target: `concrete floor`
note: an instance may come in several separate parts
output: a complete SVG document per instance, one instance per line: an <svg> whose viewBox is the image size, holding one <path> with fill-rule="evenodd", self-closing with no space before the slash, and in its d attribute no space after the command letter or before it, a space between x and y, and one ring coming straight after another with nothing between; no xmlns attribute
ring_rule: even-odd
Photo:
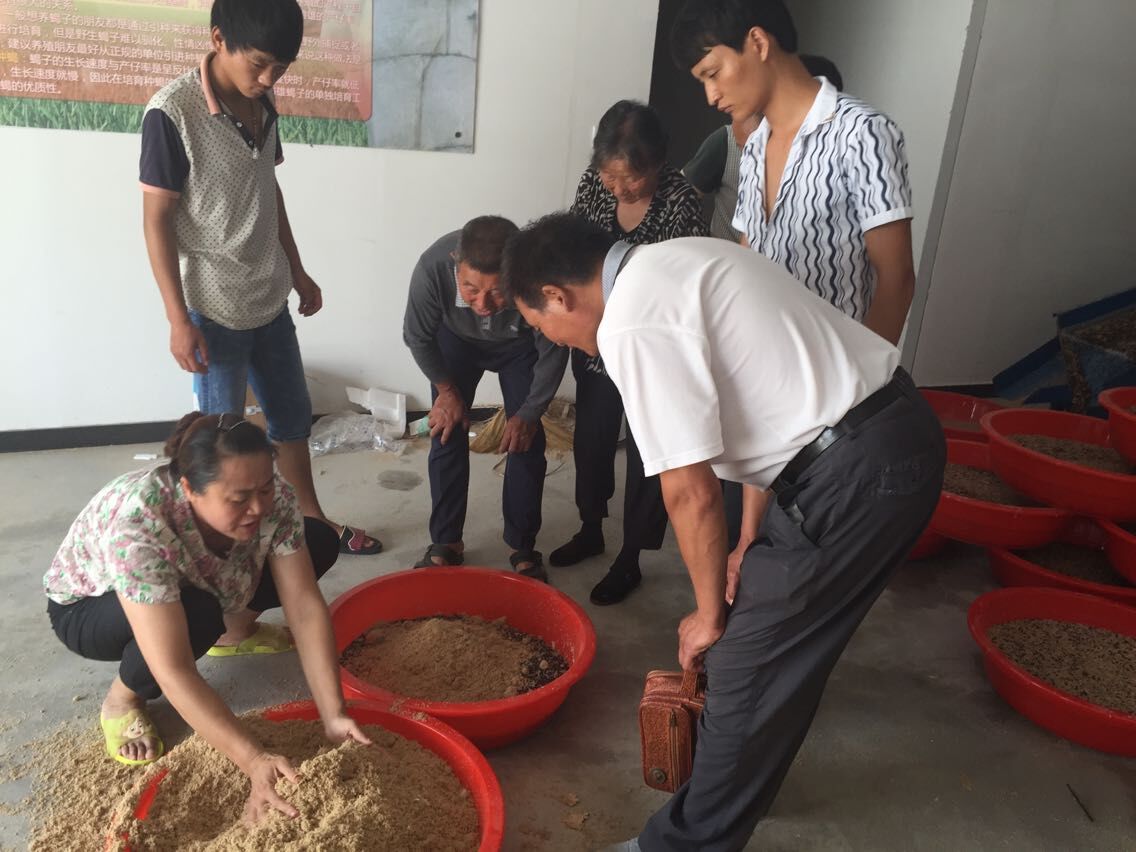
<svg viewBox="0 0 1136 852"><path fill-rule="evenodd" d="M905 566L876 606L837 667L813 729L770 815L747 848L757 850L1101 850L1136 850L1136 763L1095 753L1054 737L1017 715L990 690L965 624L966 606L992 583L981 552L956 546L930 562ZM600 609L587 603L587 592L608 565L601 556L573 569L552 569L552 582L584 605L594 621L600 644L594 667L549 724L526 741L489 754L507 801L507 850L592 849L636 834L644 819L667 798L641 784L636 709L645 670L675 665L675 626L693 600L672 538L664 549L643 559L645 583L624 605ZM88 662L68 653L49 631L40 579L72 520L95 491L118 473L142 466L132 455L158 448L148 445L0 456L0 583L10 591L0 601L5 638L0 654L0 751L10 750L71 721L93 737L98 702L116 666ZM328 600L363 580L410 566L425 546L429 502L425 453L419 446L401 456L373 453L316 459L320 496L331 516L366 526L387 542L387 552L372 558L343 558L322 584ZM304 696L295 657L284 655L256 660L204 660L201 665L210 682L238 712ZM494 457L475 457L467 540L470 563L505 566L507 552L499 533L499 477L491 471ZM545 529L539 544L546 554L575 530L572 460L548 478L544 504ZM28 794L25 781L0 785L0 847L24 846L26 819L5 807ZM155 716L169 743L184 735L184 725L164 702L156 703ZM565 827L563 795L575 794L590 817L581 832ZM1093 815L1091 822L1070 794L1070 784ZM609 541L618 540L618 517L608 523Z"/></svg>

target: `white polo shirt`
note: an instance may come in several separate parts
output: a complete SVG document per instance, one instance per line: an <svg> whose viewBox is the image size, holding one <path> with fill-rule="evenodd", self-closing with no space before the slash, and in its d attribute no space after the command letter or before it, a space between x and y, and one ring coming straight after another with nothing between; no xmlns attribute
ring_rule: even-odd
<svg viewBox="0 0 1136 852"><path fill-rule="evenodd" d="M899 361L899 350L806 289L778 265L748 249L713 238L683 238L632 249L617 243L604 266L606 308L598 333L599 352L621 394L630 428L640 449L647 476L708 460L720 478L767 488L790 459L824 429L889 381Z"/></svg>
<svg viewBox="0 0 1136 852"><path fill-rule="evenodd" d="M780 264L811 290L856 320L864 320L876 288L876 276L867 256L865 234L876 227L914 217L903 134L891 119L855 98L841 93L823 77L821 87L791 146L770 220L765 215L765 155L771 127L764 120L747 142L742 153L737 206L732 226L745 235L751 248Z"/></svg>

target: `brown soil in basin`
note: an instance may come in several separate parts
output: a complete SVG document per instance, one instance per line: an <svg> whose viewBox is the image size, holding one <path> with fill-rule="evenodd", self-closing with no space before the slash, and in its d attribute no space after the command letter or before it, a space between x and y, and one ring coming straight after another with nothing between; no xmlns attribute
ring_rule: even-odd
<svg viewBox="0 0 1136 852"><path fill-rule="evenodd" d="M1106 472L1119 474L1136 475L1136 468L1112 448L1074 440L1061 439L1043 435L1028 435L1020 434L1011 436L1013 441L1026 448L1073 464Z"/></svg>
<svg viewBox="0 0 1136 852"><path fill-rule="evenodd" d="M1018 555L1029 561L1055 572L1074 578L1107 585L1132 587L1130 583L1114 570L1108 558L1102 550L1083 547L1058 542L1039 548L1017 552Z"/></svg>
<svg viewBox="0 0 1136 852"><path fill-rule="evenodd" d="M1002 481L992 472L955 463L947 463L945 472L943 489L957 495L992 503L1021 507L1037 507L1039 504L1020 494Z"/></svg>
<svg viewBox="0 0 1136 852"><path fill-rule="evenodd" d="M1027 619L1003 623L990 628L988 635L992 642L1017 665L1044 682L1096 705L1129 714L1136 714L1136 638L1098 628L1047 619Z"/></svg>
<svg viewBox="0 0 1136 852"><path fill-rule="evenodd" d="M358 678L400 695L423 700L446 702L470 702L508 698L530 691L553 681L568 670L568 662L544 641L509 627L502 618L494 621L463 615L431 617L379 623L347 647L342 656L342 665Z"/></svg>

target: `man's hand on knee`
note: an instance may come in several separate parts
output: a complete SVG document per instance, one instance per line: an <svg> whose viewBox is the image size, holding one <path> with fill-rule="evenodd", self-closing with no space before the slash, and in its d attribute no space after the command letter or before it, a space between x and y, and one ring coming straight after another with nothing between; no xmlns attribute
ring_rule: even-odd
<svg viewBox="0 0 1136 852"><path fill-rule="evenodd" d="M468 421L463 400L455 387L447 384L437 386L438 393L428 418L428 423L431 428L431 437L439 437L443 445L447 443L453 430L459 427L468 428Z"/></svg>
<svg viewBox="0 0 1136 852"><path fill-rule="evenodd" d="M524 453L530 449L537 433L538 425L525 420L518 415L508 418L498 453Z"/></svg>

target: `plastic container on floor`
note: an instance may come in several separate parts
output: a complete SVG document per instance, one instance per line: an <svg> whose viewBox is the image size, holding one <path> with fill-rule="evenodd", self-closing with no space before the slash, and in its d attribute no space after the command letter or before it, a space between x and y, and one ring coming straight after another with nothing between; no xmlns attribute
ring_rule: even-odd
<svg viewBox="0 0 1136 852"><path fill-rule="evenodd" d="M1074 519L1074 515L1066 510L1047 507L1021 507L1004 505L966 497L944 490L930 524L932 531L945 537L985 547L1026 548L1042 546L1055 540L1064 533ZM991 467L988 445L972 441L948 440L948 462L989 471Z"/></svg>
<svg viewBox="0 0 1136 852"><path fill-rule="evenodd" d="M1094 596L1056 589L1034 588L1000 589L980 596L971 606L968 615L968 626L984 657L985 670L992 685L1008 704L1035 723L1059 736L1096 750L1136 758L1136 716L1100 707L1053 687L1023 670L998 649L989 638L988 631L995 625L1022 619L1050 619L1106 629L1127 636L1136 636L1136 613L1133 608Z"/></svg>
<svg viewBox="0 0 1136 852"><path fill-rule="evenodd" d="M1136 463L1136 387L1119 387L1102 392L1098 398L1101 405L1108 413L1108 421L1111 444L1118 452L1131 462Z"/></svg>
<svg viewBox="0 0 1136 852"><path fill-rule="evenodd" d="M1095 595L1124 604L1136 606L1136 587L1104 584L1070 576L1031 561L1027 555L1000 548L988 549L989 561L996 580L1005 587L1031 586L1056 588ZM1087 519L1078 519L1059 540L1068 544L1088 549L1103 551L1119 575L1115 559L1107 551L1108 534L1103 527Z"/></svg>
<svg viewBox="0 0 1136 852"><path fill-rule="evenodd" d="M583 677L594 659L596 644L594 627L583 609L563 593L546 584L508 572L473 567L416 569L383 576L358 585L335 600L330 608L338 652L378 622L457 614L477 616L490 620L504 618L511 627L547 641L568 662L569 668L561 677L535 690L505 699L461 703L430 701L404 697L359 679L341 667L341 681L347 695L428 714L454 727L481 748L494 748L519 740L540 727L565 700L571 687Z"/></svg>
<svg viewBox="0 0 1136 852"><path fill-rule="evenodd" d="M451 768L461 784L468 790L478 814L480 826L480 843L477 852L499 852L503 842L505 808L501 788L494 772L485 758L470 741L452 728L437 720L395 711L364 701L349 702L348 713L361 725L375 725L420 744L443 759ZM319 720L319 713L313 701L302 701L283 705L265 710L262 715L270 721ZM144 820L161 790L161 785L168 775L167 770L159 770L141 793L132 813L136 819ZM119 839L125 844L129 838L112 830L107 839L107 848L119 848ZM121 847L127 852L131 849L128 844Z"/></svg>
<svg viewBox="0 0 1136 852"><path fill-rule="evenodd" d="M1024 409L1006 409L985 415L981 422L990 439L990 461L993 471L1008 484L1022 493L1047 505L1064 508L1078 514L1115 520L1136 520L1136 476L1102 471L1071 463L1026 448L1013 440L1012 435L1041 435L1064 440L1072 440L1104 447L1110 446L1108 422L1100 419L1061 412Z"/></svg>
<svg viewBox="0 0 1136 852"><path fill-rule="evenodd" d="M919 391L933 408L941 423L947 439L967 440L985 443L989 440L980 425L980 417L992 411L1001 410L1004 406L987 399L951 392L924 388Z"/></svg>

